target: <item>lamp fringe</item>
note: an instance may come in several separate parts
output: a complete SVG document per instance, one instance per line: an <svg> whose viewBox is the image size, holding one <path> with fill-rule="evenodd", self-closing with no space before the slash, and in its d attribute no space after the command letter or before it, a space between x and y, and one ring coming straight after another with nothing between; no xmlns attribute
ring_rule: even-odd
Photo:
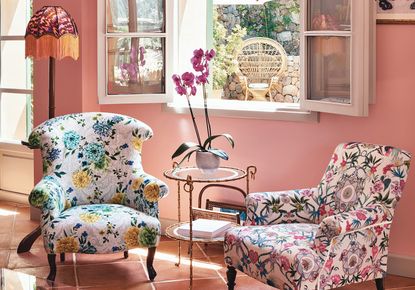
<svg viewBox="0 0 415 290"><path fill-rule="evenodd" d="M35 59L52 57L58 60L60 60L66 57L70 57L76 60L79 58L79 37L71 34L67 34L57 38L51 35L46 35L39 38L29 35L25 39L25 57L34 57Z"/></svg>

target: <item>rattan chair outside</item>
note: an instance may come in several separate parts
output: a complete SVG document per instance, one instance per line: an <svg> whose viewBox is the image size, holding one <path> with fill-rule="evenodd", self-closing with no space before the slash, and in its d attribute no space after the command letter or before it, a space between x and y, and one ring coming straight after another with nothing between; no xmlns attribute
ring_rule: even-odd
<svg viewBox="0 0 415 290"><path fill-rule="evenodd" d="M272 86L279 81L280 77L287 71L287 54L281 44L274 40L268 38L258 37L245 40L242 47L237 56L237 59L241 76L240 77L241 81L245 87L245 100L248 100L249 94L251 91L255 99L260 99L265 100L266 93L269 93ZM272 96L270 94L270 101L272 101Z"/></svg>

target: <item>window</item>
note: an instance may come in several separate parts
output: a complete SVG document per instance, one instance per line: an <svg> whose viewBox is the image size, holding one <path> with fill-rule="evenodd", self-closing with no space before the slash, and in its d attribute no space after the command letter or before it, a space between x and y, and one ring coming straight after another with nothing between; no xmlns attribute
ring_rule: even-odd
<svg viewBox="0 0 415 290"><path fill-rule="evenodd" d="M2 141L13 142L26 139L30 130L32 129L32 96L33 92L32 77L32 61L29 59L25 59L25 44L24 39L26 24L30 18L31 12L31 1L27 0L21 0L11 1L1 0L0 4L1 16L1 29L0 36L1 44L0 67L0 138Z"/></svg>
<svg viewBox="0 0 415 290"><path fill-rule="evenodd" d="M171 97L175 96L170 80L172 73L180 73L191 70L190 58L195 48L215 48L217 54L211 67L212 77L210 81L209 106L213 113L221 111L226 115L231 111L250 117L256 117L252 112L264 112L268 119L281 113L297 117L309 115L313 112L325 112L361 116L367 115L369 98L373 96L374 78L374 28L373 1L346 0L177 0L178 14L172 23L177 25L177 38L170 29L163 40L162 32L151 33L152 38L161 37L160 45L161 49L165 48L165 79L157 84L164 84L164 93ZM134 8L128 3L151 2L154 7L153 1L137 0L107 0L107 26L102 21L100 27L107 27L100 50L107 56L100 57L107 66L107 84L100 83L100 90L105 89L110 93L121 94L125 91L136 95L132 99L144 102L161 100L145 94L154 93L150 84L132 85L129 76L136 76L142 55L135 56L140 46L134 50L128 40L112 39L119 36L111 30L124 31L120 37L135 36L140 37L140 32L131 33L130 26L137 28L133 21L126 21ZM183 112L187 106L186 101L178 96L167 106L178 112ZM160 18L154 17L156 8L142 10L142 18L151 19L155 24ZM192 98L195 107L203 107L200 93L198 98ZM177 58L177 63L168 60L172 47ZM163 41L169 41L176 46L163 46ZM173 8L175 1L165 1ZM131 60L139 65L130 66ZM169 20L164 24L169 28ZM140 22L139 15L136 22Z"/></svg>
<svg viewBox="0 0 415 290"><path fill-rule="evenodd" d="M99 94L101 103L161 102L166 102L171 83L165 80L170 78L173 46L171 18L173 1L163 0L106 0L105 4L98 0L99 14L99 65Z"/></svg>

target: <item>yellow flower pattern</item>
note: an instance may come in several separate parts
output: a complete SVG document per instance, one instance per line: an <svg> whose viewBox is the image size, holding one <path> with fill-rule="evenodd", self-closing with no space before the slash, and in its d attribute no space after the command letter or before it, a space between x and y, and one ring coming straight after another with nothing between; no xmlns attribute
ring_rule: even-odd
<svg viewBox="0 0 415 290"><path fill-rule="evenodd" d="M90 184L91 180L91 179L87 171L82 170L74 173L72 177L72 180L75 187L81 189L85 188Z"/></svg>
<svg viewBox="0 0 415 290"><path fill-rule="evenodd" d="M133 136L131 143L132 141L133 147L134 149L140 152L141 152L142 148L142 140L140 138L134 137Z"/></svg>
<svg viewBox="0 0 415 290"><path fill-rule="evenodd" d="M83 222L91 224L95 223L101 219L101 216L99 214L91 213L82 213L84 214L80 214L80 218Z"/></svg>
<svg viewBox="0 0 415 290"><path fill-rule="evenodd" d="M140 246L139 240L140 230L139 228L135 227L130 227L126 232L124 235L124 239L126 244L128 247L128 248L132 248Z"/></svg>
<svg viewBox="0 0 415 290"><path fill-rule="evenodd" d="M146 200L150 202L156 202L159 200L160 192L160 188L158 184L154 182L150 182L152 183L147 184L144 190L144 195Z"/></svg>
<svg viewBox="0 0 415 290"><path fill-rule="evenodd" d="M62 238L57 241L56 249L56 253L74 253L78 252L79 248L79 244L77 240L73 237L64 237L66 238Z"/></svg>
<svg viewBox="0 0 415 290"><path fill-rule="evenodd" d="M131 188L133 191L137 191L142 183L144 182L144 179L142 178L136 178L138 179L134 179L132 182Z"/></svg>
<svg viewBox="0 0 415 290"><path fill-rule="evenodd" d="M122 204L120 205L124 204L125 198L125 194L120 192L116 193L113 197L112 196L111 203L116 204Z"/></svg>

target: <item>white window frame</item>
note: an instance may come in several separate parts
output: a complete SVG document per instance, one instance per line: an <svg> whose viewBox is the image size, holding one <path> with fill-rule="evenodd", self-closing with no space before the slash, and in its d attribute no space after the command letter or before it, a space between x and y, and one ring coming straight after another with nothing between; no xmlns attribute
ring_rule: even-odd
<svg viewBox="0 0 415 290"><path fill-rule="evenodd" d="M307 26L309 22L308 15L308 0L301 0L300 10L301 16L300 50L301 78L301 98L300 103L302 109L343 115L358 116L368 116L369 112L369 104L374 102L375 98L376 78L376 52L375 48L376 38L375 30L376 26L375 9L375 5L374 1L351 0L351 31L317 31L307 30ZM308 38L316 36L329 36L350 37L350 54L351 58L350 81L350 104L346 104L308 99L308 59L307 54L308 42Z"/></svg>
<svg viewBox="0 0 415 290"><path fill-rule="evenodd" d="M302 85L300 103L292 104L266 102L266 107L263 102L249 102L249 109L246 102L229 100L209 100L208 104L211 115L216 116L296 121L318 122L320 112L359 116L366 116L368 112L368 104L374 102L375 90L375 27L374 6L371 1L351 0L355 2L365 2L363 10L355 12L352 25L355 29L351 36L352 43L361 42L358 53L356 47L352 51L352 57L354 61L351 71L352 76L351 85L357 91L352 91L352 98L360 100L351 102L358 105L358 109L354 108L352 112L344 105L305 100L306 79L305 74L306 70L305 53L305 37L304 24L306 20L304 15L306 0L300 0L301 18L303 22L301 26L301 69L302 75L301 79ZM212 5L213 0L202 1L198 0L166 0L166 5L171 4L167 9L166 30L166 96L141 95L135 96L110 96L102 97L106 89L105 78L106 49L105 44L105 6L102 1L98 0L98 88L101 104L144 103L166 103L163 107L164 111L182 114L188 114L187 103L180 99L174 91L170 76L174 73L179 73L178 62L187 60L179 60L179 47L180 31L179 27L180 17L179 12L185 10L180 5L187 2L196 1L201 5L205 5L205 11L209 13L206 5ZM199 94L199 98L192 98L192 106L197 113L203 113L203 103ZM207 34L212 33L211 29L207 28ZM357 73L357 69L363 69L362 73ZM210 47L212 43L207 43L205 47Z"/></svg>
<svg viewBox="0 0 415 290"><path fill-rule="evenodd" d="M33 89L22 89L2 87L0 83L0 107L1 103L2 94L5 93L25 95L27 96L26 99L26 139L33 127L32 120L32 107ZM25 41L25 35L10 35L2 36L0 28L0 38L1 42L8 41ZM10 139L6 139L2 137L1 126L0 127L0 143L13 144L17 144L15 145L21 144L22 140ZM26 0L26 5L31 6L33 1ZM1 67L1 53L0 56L0 80L1 78L1 72L2 74ZM0 14L1 12L1 1L0 3Z"/></svg>
<svg viewBox="0 0 415 290"><path fill-rule="evenodd" d="M172 0L165 0L166 9L165 14L165 26L166 31L162 33L107 33L106 12L107 1L101 0L97 0L97 18L98 42L97 46L98 50L98 95L100 104L122 104L145 103L165 103L171 101L171 97L173 94L173 87L169 77L173 74L174 56L174 48L175 30L174 23L176 8L176 1ZM159 94L137 94L115 95L109 95L107 91L107 70L108 66L107 49L107 38L110 37L161 37L165 39L165 89L165 93Z"/></svg>

